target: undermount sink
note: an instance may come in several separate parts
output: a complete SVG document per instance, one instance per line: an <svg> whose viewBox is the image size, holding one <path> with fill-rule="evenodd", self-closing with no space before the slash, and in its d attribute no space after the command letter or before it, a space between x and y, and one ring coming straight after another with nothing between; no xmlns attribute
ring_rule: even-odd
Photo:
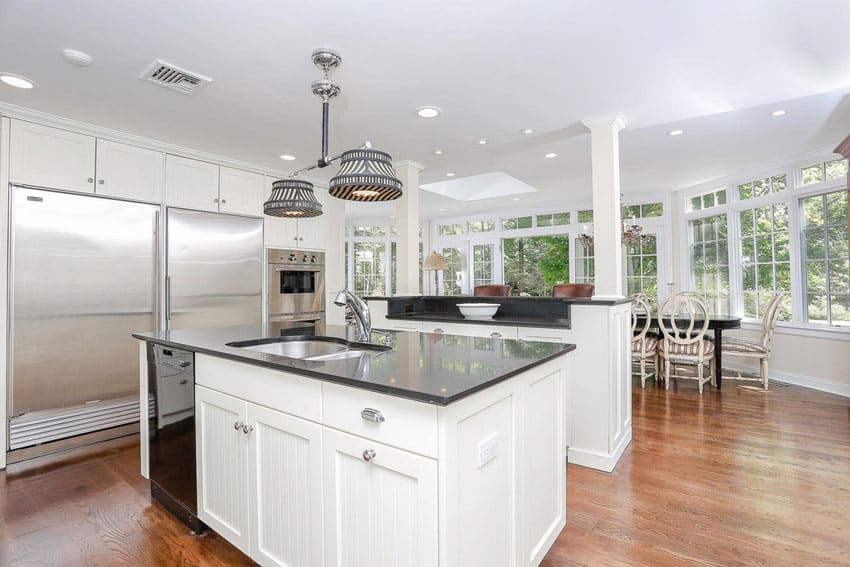
<svg viewBox="0 0 850 567"><path fill-rule="evenodd" d="M377 351L390 350L387 346L358 343L349 343L343 340L330 337L314 337L286 337L240 341L227 343L227 346L246 349L258 352L302 360L323 361L338 360L371 354L368 350Z"/></svg>

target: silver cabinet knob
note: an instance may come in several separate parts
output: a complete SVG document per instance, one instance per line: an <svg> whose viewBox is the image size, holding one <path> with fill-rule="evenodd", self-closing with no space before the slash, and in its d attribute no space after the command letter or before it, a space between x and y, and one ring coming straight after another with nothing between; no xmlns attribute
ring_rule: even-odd
<svg viewBox="0 0 850 567"><path fill-rule="evenodd" d="M104 185L105 181L102 179L101 178L98 182L98 184L103 185Z"/></svg>
<svg viewBox="0 0 850 567"><path fill-rule="evenodd" d="M303 237L299 237L298 239L299 241L303 241Z"/></svg>
<svg viewBox="0 0 850 567"><path fill-rule="evenodd" d="M184 385L188 384L188 379L183 378L179 383L180 385Z"/></svg>
<svg viewBox="0 0 850 567"><path fill-rule="evenodd" d="M94 179L90 177L86 179L88 183L93 183Z"/></svg>
<svg viewBox="0 0 850 567"><path fill-rule="evenodd" d="M360 413L362 419L373 422L378 423L382 423L386 421L381 411L371 408L364 408Z"/></svg>
<svg viewBox="0 0 850 567"><path fill-rule="evenodd" d="M214 198L213 200L216 204L217 202L218 204L219 200L218 198Z"/></svg>
<svg viewBox="0 0 850 567"><path fill-rule="evenodd" d="M242 428L243 433L247 435L248 434L254 430L254 426L252 425L244 424L243 423Z"/></svg>
<svg viewBox="0 0 850 567"><path fill-rule="evenodd" d="M236 421L234 424L234 429L238 431L242 428L243 424L241 421Z"/></svg>
<svg viewBox="0 0 850 567"><path fill-rule="evenodd" d="M226 202L226 200L225 199L221 199L221 204L225 204Z"/></svg>
<svg viewBox="0 0 850 567"><path fill-rule="evenodd" d="M504 336L499 332L492 332L490 335L490 337L495 338L501 338Z"/></svg>
<svg viewBox="0 0 850 567"><path fill-rule="evenodd" d="M362 457L364 461L369 462L373 460L376 456L376 452L372 449L368 449L363 451Z"/></svg>
<svg viewBox="0 0 850 567"><path fill-rule="evenodd" d="M441 334L445 332L442 328L436 328L432 330L434 331L432 332L436 333Z"/></svg>

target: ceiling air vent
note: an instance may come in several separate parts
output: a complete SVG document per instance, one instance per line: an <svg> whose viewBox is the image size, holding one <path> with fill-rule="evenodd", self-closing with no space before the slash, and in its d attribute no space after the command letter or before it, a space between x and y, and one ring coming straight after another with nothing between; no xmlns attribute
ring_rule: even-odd
<svg viewBox="0 0 850 567"><path fill-rule="evenodd" d="M154 83L160 86L174 90L183 94L190 95L194 94L208 85L213 79L200 74L189 71L161 60L156 60L140 75L140 79L146 80Z"/></svg>

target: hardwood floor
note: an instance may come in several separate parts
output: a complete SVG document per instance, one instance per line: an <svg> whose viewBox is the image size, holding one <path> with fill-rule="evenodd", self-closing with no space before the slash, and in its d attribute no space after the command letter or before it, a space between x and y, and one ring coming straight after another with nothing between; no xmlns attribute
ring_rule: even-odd
<svg viewBox="0 0 850 567"><path fill-rule="evenodd" d="M768 393L736 388L736 383L728 379L721 394L711 388L700 398L693 382L683 382L667 391L649 383L644 391L635 383L633 441L613 475L571 465L568 469L568 525L543 563L546 567L581 565L595 566L730 565L801 566L850 565L850 400L792 386L777 386ZM37 463L16 465L0 477L0 565L137 566L251 565L251 561L212 532L198 538L149 498L147 482L138 475L138 442L131 438L90 447L69 457L43 459Z"/></svg>

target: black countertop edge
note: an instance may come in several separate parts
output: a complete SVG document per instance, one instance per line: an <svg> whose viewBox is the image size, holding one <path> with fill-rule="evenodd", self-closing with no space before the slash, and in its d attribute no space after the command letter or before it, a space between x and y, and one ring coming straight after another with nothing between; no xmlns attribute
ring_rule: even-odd
<svg viewBox="0 0 850 567"><path fill-rule="evenodd" d="M388 301L393 300L433 299L446 300L456 299L460 301L476 300L493 302L494 303L504 300L538 302L561 302L571 304L591 305L610 306L631 303L632 299L628 297L617 299L566 298L554 297L519 297L515 296L503 297L461 296L364 296L364 300Z"/></svg>
<svg viewBox="0 0 850 567"><path fill-rule="evenodd" d="M386 319L397 320L405 320L439 322L484 325L507 325L521 327L537 327L571 329L571 324L568 319L542 319L528 318L496 317L486 320L474 320L468 319L458 314L431 312L416 312L409 313L386 315Z"/></svg>
<svg viewBox="0 0 850 567"><path fill-rule="evenodd" d="M243 357L233 353L190 345L174 341L164 340L140 335L133 333L133 337L140 340L184 350L229 359L234 361L291 373L356 388L439 406L446 406L450 404L552 360L557 357L571 352L576 349L576 344L565 344L563 349L552 354L539 359L531 366L511 371L455 395L447 397L394 388L379 384L350 379L300 368L294 368L274 362Z"/></svg>

